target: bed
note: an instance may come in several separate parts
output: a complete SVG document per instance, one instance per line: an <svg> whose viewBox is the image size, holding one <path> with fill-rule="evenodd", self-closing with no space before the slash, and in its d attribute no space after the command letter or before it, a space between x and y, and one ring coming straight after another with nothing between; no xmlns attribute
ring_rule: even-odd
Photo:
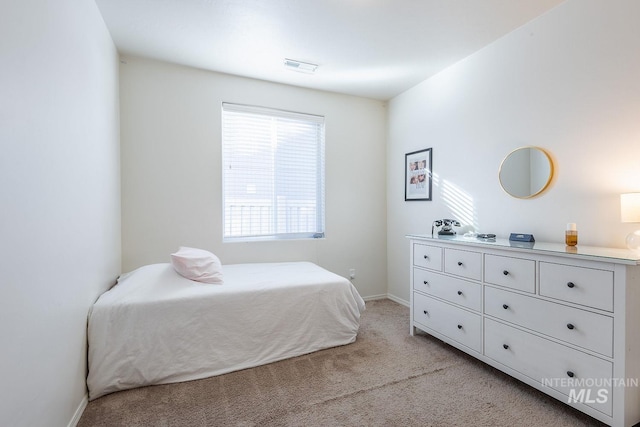
<svg viewBox="0 0 640 427"><path fill-rule="evenodd" d="M366 305L353 285L346 279L309 262L289 262L224 265L224 284L212 285L192 281L178 274L170 263L148 265L121 276L114 287L99 297L90 311L88 325L88 355L89 371L87 381L90 401L112 392L148 385L172 383L218 375L354 342L358 331L360 316Z"/></svg>

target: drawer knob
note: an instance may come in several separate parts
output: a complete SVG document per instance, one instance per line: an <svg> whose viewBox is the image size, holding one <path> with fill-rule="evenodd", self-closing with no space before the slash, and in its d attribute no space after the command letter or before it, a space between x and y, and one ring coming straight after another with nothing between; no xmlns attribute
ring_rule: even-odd
<svg viewBox="0 0 640 427"><path fill-rule="evenodd" d="M463 327L463 326L459 324L457 325L458 329L462 329Z"/></svg>
<svg viewBox="0 0 640 427"><path fill-rule="evenodd" d="M507 349L509 349L509 345L505 344L503 344L503 348L506 350Z"/></svg>
<svg viewBox="0 0 640 427"><path fill-rule="evenodd" d="M458 266L462 266L464 264L460 261L458 261L457 264Z"/></svg>
<svg viewBox="0 0 640 427"><path fill-rule="evenodd" d="M510 273L506 270L504 270L503 272L503 276L504 274L505 276L509 274Z"/></svg>
<svg viewBox="0 0 640 427"><path fill-rule="evenodd" d="M422 282L426 285L428 285L428 281L427 282L426 280Z"/></svg>
<svg viewBox="0 0 640 427"><path fill-rule="evenodd" d="M575 374L573 374L575 373L571 371L567 371L567 375L571 378L573 378Z"/></svg>
<svg viewBox="0 0 640 427"><path fill-rule="evenodd" d="M457 291L458 296L459 295L462 295L464 293L461 291Z"/></svg>
<svg viewBox="0 0 640 427"><path fill-rule="evenodd" d="M423 311L425 315L429 315L428 311L426 310Z"/></svg>
<svg viewBox="0 0 640 427"><path fill-rule="evenodd" d="M509 308L510 307L506 304L503 304L502 306L504 310L505 308L505 310Z"/></svg>
<svg viewBox="0 0 640 427"><path fill-rule="evenodd" d="M430 258L426 255L423 256L425 260L426 259Z"/></svg>
<svg viewBox="0 0 640 427"><path fill-rule="evenodd" d="M572 330L576 327L572 324L570 322L568 325L567 323L567 328L571 330Z"/></svg>
<svg viewBox="0 0 640 427"><path fill-rule="evenodd" d="M575 286L576 285L572 282L568 282L567 285L569 288L574 288Z"/></svg>

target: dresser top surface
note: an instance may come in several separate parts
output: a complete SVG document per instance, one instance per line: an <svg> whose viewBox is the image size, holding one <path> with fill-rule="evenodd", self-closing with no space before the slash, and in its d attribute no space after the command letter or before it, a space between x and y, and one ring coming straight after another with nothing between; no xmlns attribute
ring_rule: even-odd
<svg viewBox="0 0 640 427"><path fill-rule="evenodd" d="M610 248L578 245L572 247L557 243L539 242L521 242L498 238L494 239L481 239L458 236L443 236L435 237L425 234L407 234L407 238L427 241L431 242L448 243L465 246L484 248L507 249L518 252L565 256L586 259L592 259L630 265L636 265L640 264L640 255L630 250L618 248Z"/></svg>

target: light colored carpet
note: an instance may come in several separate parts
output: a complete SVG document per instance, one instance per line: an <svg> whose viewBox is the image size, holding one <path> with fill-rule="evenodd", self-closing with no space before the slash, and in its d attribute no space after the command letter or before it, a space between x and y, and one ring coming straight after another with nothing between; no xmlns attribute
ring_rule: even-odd
<svg viewBox="0 0 640 427"><path fill-rule="evenodd" d="M595 420L482 363L428 335L409 336L409 309L389 300L369 301L361 321L360 333L355 343L259 367L201 380L175 384L147 387L115 393L90 402L79 423L79 427L100 426L400 426L569 426L603 425Z"/></svg>

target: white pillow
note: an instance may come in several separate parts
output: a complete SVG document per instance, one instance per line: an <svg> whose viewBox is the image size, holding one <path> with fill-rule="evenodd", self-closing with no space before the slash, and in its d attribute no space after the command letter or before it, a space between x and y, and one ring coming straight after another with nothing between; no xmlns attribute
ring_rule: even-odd
<svg viewBox="0 0 640 427"><path fill-rule="evenodd" d="M223 283L222 265L218 257L212 253L205 250L180 246L179 250L171 255L171 264L178 273L188 279L204 283L219 284Z"/></svg>

